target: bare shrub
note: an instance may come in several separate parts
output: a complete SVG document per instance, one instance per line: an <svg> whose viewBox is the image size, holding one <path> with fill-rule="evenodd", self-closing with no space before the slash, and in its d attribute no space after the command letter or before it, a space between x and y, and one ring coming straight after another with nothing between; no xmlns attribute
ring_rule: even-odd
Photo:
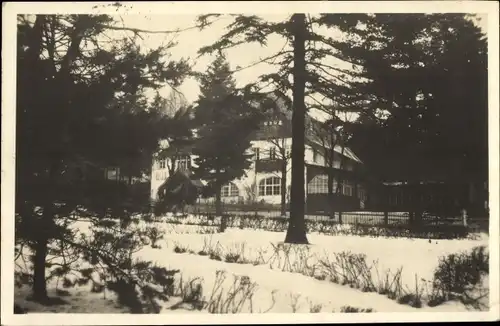
<svg viewBox="0 0 500 326"><path fill-rule="evenodd" d="M232 284L228 290L223 288L223 284L227 277L226 271L216 271L216 279L209 299L206 306L209 313L225 314L230 313L240 313L244 309L246 302L249 306L248 309L253 313L253 306L252 299L257 286L257 284L251 281L248 276L235 276Z"/></svg>
<svg viewBox="0 0 500 326"><path fill-rule="evenodd" d="M202 310L205 303L203 299L203 279L198 277L196 278L190 279L184 282L181 274L181 278L179 284L177 295L182 298L182 302L190 304L196 309Z"/></svg>
<svg viewBox="0 0 500 326"><path fill-rule="evenodd" d="M432 283L433 291L432 290L434 300L430 303L434 305L449 300L458 299L467 305L470 305L477 309L485 308L481 301L485 296L489 295L489 290L484 288L482 284L484 279L489 273L489 254L484 246L474 247L471 252L462 252L455 254L451 254L440 258L438 266L435 270Z"/></svg>

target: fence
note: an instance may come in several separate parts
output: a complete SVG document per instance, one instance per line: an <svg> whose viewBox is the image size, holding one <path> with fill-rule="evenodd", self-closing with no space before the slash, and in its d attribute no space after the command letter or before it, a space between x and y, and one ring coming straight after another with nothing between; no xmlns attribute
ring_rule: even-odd
<svg viewBox="0 0 500 326"><path fill-rule="evenodd" d="M321 212L310 213L305 215L305 220L322 221L339 224L349 224L365 226L392 227L397 227L410 228L419 226L440 228L448 226L456 226L465 225L462 216L446 217L424 213L420 214L405 212L387 212L365 211L344 211L331 213ZM222 209L223 215L232 216L278 219L279 218L289 218L290 214L287 206L285 215L283 216L279 205L275 205L259 203L250 205L246 204L232 204L222 203ZM197 216L210 218L214 216L216 212L214 203L204 203L190 206L185 208L184 212ZM488 218L468 217L465 224L469 229L486 232L488 231Z"/></svg>

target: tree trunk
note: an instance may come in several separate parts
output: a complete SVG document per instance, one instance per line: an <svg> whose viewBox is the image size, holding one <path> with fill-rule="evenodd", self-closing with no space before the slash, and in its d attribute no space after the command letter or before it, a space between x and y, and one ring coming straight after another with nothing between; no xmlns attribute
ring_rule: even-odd
<svg viewBox="0 0 500 326"><path fill-rule="evenodd" d="M34 265L34 272L33 295L33 299L38 302L46 302L48 299L46 283L45 277L45 264L47 252L48 239L44 236L41 236L37 241L35 250Z"/></svg>
<svg viewBox="0 0 500 326"><path fill-rule="evenodd" d="M215 196L216 197L215 204L215 210L216 216L220 216L221 218L220 232L224 232L227 226L227 216L224 215L222 210L221 193L221 187L217 185L217 188Z"/></svg>
<svg viewBox="0 0 500 326"><path fill-rule="evenodd" d="M329 170L328 175L328 201L329 215L331 219L334 219L335 217L335 209L333 201L334 201L334 194L335 190L333 188L333 184L334 178L331 170L330 172Z"/></svg>
<svg viewBox="0 0 500 326"><path fill-rule="evenodd" d="M281 216L284 217L286 216L286 208L287 182L287 165L286 160L283 160L281 171Z"/></svg>
<svg viewBox="0 0 500 326"><path fill-rule="evenodd" d="M292 17L292 32L294 36L293 99L292 130L292 151L291 155L292 169L290 220L285 240L286 243L293 243L308 244L306 233L305 220L305 191L304 187L305 181L304 173L305 169L304 159L305 147L305 72L305 53L306 19L305 14L294 14Z"/></svg>
<svg viewBox="0 0 500 326"><path fill-rule="evenodd" d="M221 194L221 188L219 187L217 187L215 194L215 210L216 216L222 216L222 211Z"/></svg>
<svg viewBox="0 0 500 326"><path fill-rule="evenodd" d="M340 173L339 172L337 179L336 177L337 182L337 186L335 192L337 196L338 194L339 203L340 205L340 199L342 199L343 193L343 186L341 192L341 185L343 185L343 179ZM342 209L344 208L340 208L338 213L339 215L339 224L342 224Z"/></svg>
<svg viewBox="0 0 500 326"><path fill-rule="evenodd" d="M52 209L51 204L46 204L43 210L43 214L39 228L36 232L36 243L34 259L34 281L32 290L33 292L33 300L40 302L46 302L48 299L46 283L46 275L45 273L46 269L45 265L48 248L48 240L49 236L48 231L52 216Z"/></svg>
<svg viewBox="0 0 500 326"><path fill-rule="evenodd" d="M51 166L49 169L49 181L47 187L48 194L45 194L47 201L43 208L44 210L39 229L35 231L36 233L36 242L34 262L34 271L33 298L38 301L44 301L48 299L45 275L45 267L47 252L48 241L49 241L53 216L53 210L52 203L54 199L51 192L56 186L54 179L59 170L62 158L65 151L65 145L61 146L56 145L53 151L54 155ZM62 120L60 128L60 137L64 139L67 135L69 126L68 121L67 112L69 112L73 83L70 72L71 63L75 60L78 54L80 44L83 39L83 34L85 19L76 22L70 37L70 41L66 55L62 58L60 73L56 77L61 88L60 92L61 96L54 105L55 107L59 106L67 109L60 111L66 114ZM42 30L47 16L37 15L32 35L33 39L32 47L29 54L32 58L34 67L35 67L42 47Z"/></svg>

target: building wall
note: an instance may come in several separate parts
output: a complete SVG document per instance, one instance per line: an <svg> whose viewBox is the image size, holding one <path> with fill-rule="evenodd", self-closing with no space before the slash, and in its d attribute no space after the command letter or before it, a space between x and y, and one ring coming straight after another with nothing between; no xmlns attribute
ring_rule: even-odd
<svg viewBox="0 0 500 326"><path fill-rule="evenodd" d="M251 167L245 171L244 176L232 181L238 190L238 196L224 196L220 199L226 203L249 202L252 197L258 202L264 201L265 203L276 204L281 204L281 194L262 194L259 190L259 185L265 180L269 178L281 178L281 170L271 171L257 171L255 148L259 148L259 159L262 161L269 159L270 149L276 146L271 141L263 140L256 140L251 142L251 148L248 149L248 153L255 153ZM153 162L151 181L151 198L155 201L158 188L168 177L168 172L167 163L161 164L158 162ZM325 161L320 152L313 150L310 145L306 145L304 157L305 164L311 164L325 166ZM288 160L286 179L287 193L287 202L290 195L291 179L291 160ZM291 150L291 138L284 138L284 145L287 150ZM200 199L200 202L211 202L215 198L207 198L205 199ZM191 155L191 165L195 166L194 162L195 156ZM304 185L305 194L307 198L307 181ZM305 180L308 180L307 175L307 168L304 170ZM260 186L261 190L264 188L269 189L271 186ZM280 157L278 148L276 149L278 158Z"/></svg>
<svg viewBox="0 0 500 326"><path fill-rule="evenodd" d="M426 211L444 216L447 215L459 215L462 208L467 209L471 216L481 217L488 216L487 203L484 202L488 200L487 186L483 183L478 182L476 183L465 181L454 183L438 183L424 182L416 184L394 184L380 185L377 190L372 192L369 202L369 208L375 210L402 211Z"/></svg>

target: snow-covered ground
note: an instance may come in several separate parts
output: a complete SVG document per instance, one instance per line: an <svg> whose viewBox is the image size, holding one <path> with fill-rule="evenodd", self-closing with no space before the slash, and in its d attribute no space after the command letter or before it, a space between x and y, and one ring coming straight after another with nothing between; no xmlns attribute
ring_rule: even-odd
<svg viewBox="0 0 500 326"><path fill-rule="evenodd" d="M482 245L488 246L488 239L485 235L476 240L438 240L395 238L380 238L357 236L331 236L314 233L308 235L308 240L312 244L304 248L308 255L314 259L321 259L332 253L339 253L344 251L366 255L366 261L370 263L377 261L379 273L387 269L395 271L403 266L403 283L409 286L415 284L415 278L431 280L434 270L438 263L439 257L458 252L470 250L474 247ZM207 234L170 234L166 236L165 244L172 250L175 246L180 244L196 252L202 250L206 244L221 248L221 251L239 251L243 246L245 258L251 261L258 259L260 252L270 258L274 253L274 247L283 242L286 233L234 229L232 228L223 233Z"/></svg>
<svg viewBox="0 0 500 326"><path fill-rule="evenodd" d="M308 234L310 245L282 245L286 233L230 228L223 233L213 233L216 229L211 226L179 225L157 222L151 224L166 232L164 239L159 241L160 248L146 247L135 254L135 258L152 261L169 269L178 269L182 272L176 276L177 282L200 278L203 289L203 295L207 301L218 290L213 288L219 277L225 275L222 292L227 296L235 277L255 286L252 296L242 303L241 312L248 312L340 312L345 305L365 309L371 308L376 312L413 312L430 311L435 312L468 311L462 303L450 302L432 308L425 305L419 309L406 304L400 304L384 295L342 285L320 277L321 262L333 261L336 254L347 252L364 255L374 279L387 272L401 271L401 283L405 288L414 289L416 280L422 286L422 279L431 280L439 257L452 253L470 250L474 247L482 245L488 247L488 237L484 235L475 240L437 240L394 238L376 238L356 236L329 236L316 233ZM69 303L60 306L44 307L25 299L30 290L24 287L16 291L16 303L30 311L63 312L119 313L127 310L117 305L115 296L109 290L102 293L92 293L86 286L64 289L69 294L61 297ZM162 305L162 313L196 312L179 303L180 299L174 297ZM239 254L245 263L224 263L226 253ZM199 255L199 251L217 251L223 261L211 259L205 255ZM78 224L78 230L88 233L87 224ZM54 281L49 283L50 293L56 295ZM183 253L175 253L175 247L188 251ZM139 227L146 227L146 223L140 223Z"/></svg>

